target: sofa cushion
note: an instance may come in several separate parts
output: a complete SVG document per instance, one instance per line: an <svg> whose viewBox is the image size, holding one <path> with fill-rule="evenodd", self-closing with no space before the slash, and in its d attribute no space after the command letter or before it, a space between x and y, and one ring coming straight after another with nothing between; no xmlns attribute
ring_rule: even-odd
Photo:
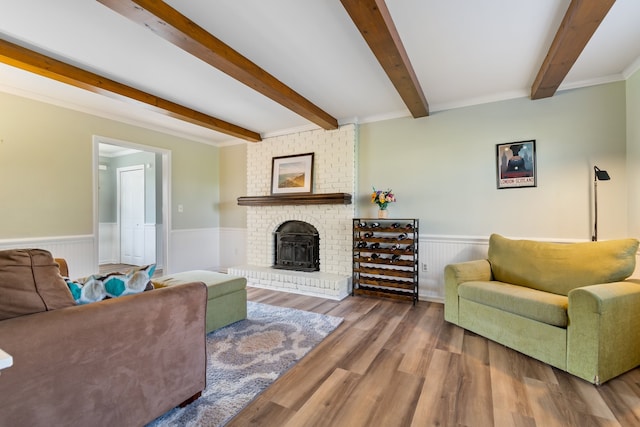
<svg viewBox="0 0 640 427"><path fill-rule="evenodd" d="M50 252L40 249L15 249L0 251L0 320L67 307L75 305L74 300L64 280L59 272L58 264L54 260Z"/></svg>
<svg viewBox="0 0 640 427"><path fill-rule="evenodd" d="M568 306L568 297L520 286L494 281L471 281L460 284L458 288L458 295L462 298L499 309L534 320L566 329L568 322L567 310Z"/></svg>
<svg viewBox="0 0 640 427"><path fill-rule="evenodd" d="M241 290L246 288L246 278L222 273L205 270L191 270L153 279L153 283L155 287L159 287L170 286L193 282L202 282L207 285L208 295L208 300L214 299L227 294Z"/></svg>
<svg viewBox="0 0 640 427"><path fill-rule="evenodd" d="M566 296L574 288L602 283L621 281L630 276L634 270L639 241L635 239L624 239L595 242L573 243L555 243L526 240L512 240L493 233L490 238L488 256L494 278L498 281L527 287Z"/></svg>

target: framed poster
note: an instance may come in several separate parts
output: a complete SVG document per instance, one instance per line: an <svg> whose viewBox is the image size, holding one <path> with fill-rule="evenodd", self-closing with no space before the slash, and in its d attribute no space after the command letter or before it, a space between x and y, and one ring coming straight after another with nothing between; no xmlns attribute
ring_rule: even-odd
<svg viewBox="0 0 640 427"><path fill-rule="evenodd" d="M537 187L536 174L536 141L533 140L496 144L496 162L497 168L496 173L498 189L510 188Z"/></svg>
<svg viewBox="0 0 640 427"><path fill-rule="evenodd" d="M314 153L303 154L277 157L272 158L272 176L271 195L284 194L311 194L313 181L313 165Z"/></svg>

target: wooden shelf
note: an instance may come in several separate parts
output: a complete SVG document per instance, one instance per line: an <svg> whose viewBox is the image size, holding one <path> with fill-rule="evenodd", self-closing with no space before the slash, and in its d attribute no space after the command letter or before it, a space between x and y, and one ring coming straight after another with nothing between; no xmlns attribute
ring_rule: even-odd
<svg viewBox="0 0 640 427"><path fill-rule="evenodd" d="M357 219L353 219L353 274L352 281L353 285L352 294L411 300L415 304L418 298L418 219Z"/></svg>
<svg viewBox="0 0 640 427"><path fill-rule="evenodd" d="M239 197L237 200L239 206L266 206L289 205L302 205L325 204L342 204L346 205L352 203L352 195L348 193L327 193L325 194L293 194L281 195L259 196L249 196Z"/></svg>
<svg viewBox="0 0 640 427"><path fill-rule="evenodd" d="M361 295L377 297L381 297L412 301L416 302L412 294L408 293L400 292L389 290L381 291L375 288L370 288L363 286L358 288L354 289L353 294L356 295Z"/></svg>

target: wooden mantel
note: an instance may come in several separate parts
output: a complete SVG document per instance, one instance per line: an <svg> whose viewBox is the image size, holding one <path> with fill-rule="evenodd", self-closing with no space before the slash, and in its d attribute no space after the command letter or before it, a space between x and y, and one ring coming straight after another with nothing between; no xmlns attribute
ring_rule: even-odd
<svg viewBox="0 0 640 427"><path fill-rule="evenodd" d="M281 195L259 196L246 196L237 198L239 206L266 206L289 205L301 205L324 204L342 204L346 205L352 203L352 195L348 193L328 193L324 194L291 194Z"/></svg>

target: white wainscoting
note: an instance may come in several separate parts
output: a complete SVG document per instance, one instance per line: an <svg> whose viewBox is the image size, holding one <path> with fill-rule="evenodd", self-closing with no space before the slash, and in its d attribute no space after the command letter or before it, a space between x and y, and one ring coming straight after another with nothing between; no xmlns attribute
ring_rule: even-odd
<svg viewBox="0 0 640 427"><path fill-rule="evenodd" d="M99 223L99 264L111 264L118 263L118 252L117 248L118 244L118 237L117 233L118 229L116 223Z"/></svg>
<svg viewBox="0 0 640 427"><path fill-rule="evenodd" d="M202 269L218 271L220 267L220 258L219 253L220 243L220 235L219 228L208 228L204 229L194 229L172 230L170 238L169 259L165 274L168 274L197 269Z"/></svg>
<svg viewBox="0 0 640 427"><path fill-rule="evenodd" d="M246 244L247 238L247 229L243 228L230 228L219 228L220 248L219 271L226 271L231 267L246 264L247 256L247 248Z"/></svg>
<svg viewBox="0 0 640 427"><path fill-rule="evenodd" d="M39 238L0 239L0 249L17 249L36 248L48 250L54 257L66 259L69 269L69 274L71 278L83 277L92 274L96 272L96 261L97 257L94 244L95 240L94 235L82 235L78 236L63 236Z"/></svg>
<svg viewBox="0 0 640 427"><path fill-rule="evenodd" d="M144 223L144 259L143 264L149 264L156 263L156 225L152 223Z"/></svg>
<svg viewBox="0 0 640 427"><path fill-rule="evenodd" d="M156 243L155 247L156 251L155 258L155 262L158 269L164 269L164 244L163 225L162 223L158 223L155 227L156 239Z"/></svg>
<svg viewBox="0 0 640 427"><path fill-rule="evenodd" d="M419 235L419 299L426 300L444 302L444 269L447 264L487 258L488 237L451 236ZM423 266L427 266L424 272Z"/></svg>

